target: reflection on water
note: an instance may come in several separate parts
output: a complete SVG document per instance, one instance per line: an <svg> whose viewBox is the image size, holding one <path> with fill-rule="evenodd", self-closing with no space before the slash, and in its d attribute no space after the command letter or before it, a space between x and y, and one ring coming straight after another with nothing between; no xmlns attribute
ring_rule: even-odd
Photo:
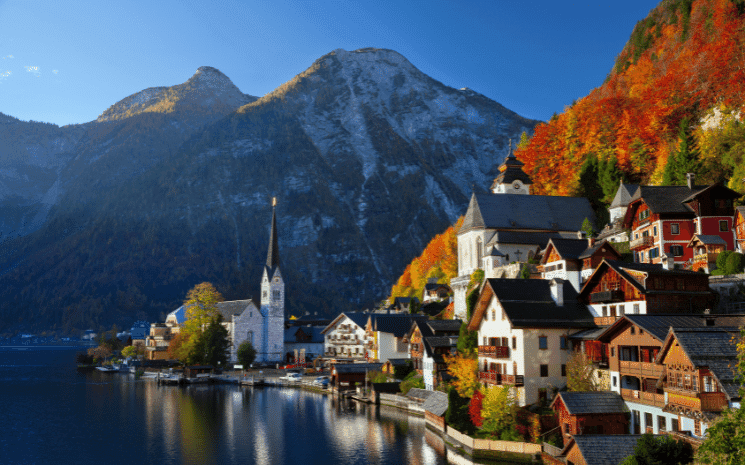
<svg viewBox="0 0 745 465"><path fill-rule="evenodd" d="M373 406L289 388L243 388L235 386L159 386L153 380L136 380L131 374L77 373L74 367L74 351L9 353L0 351L0 391L3 395L0 412L5 427L0 439L3 463L184 463L191 464L232 463L269 465L299 463L350 464L445 464L452 453L437 434L427 430L423 419L409 416L394 408Z"/></svg>

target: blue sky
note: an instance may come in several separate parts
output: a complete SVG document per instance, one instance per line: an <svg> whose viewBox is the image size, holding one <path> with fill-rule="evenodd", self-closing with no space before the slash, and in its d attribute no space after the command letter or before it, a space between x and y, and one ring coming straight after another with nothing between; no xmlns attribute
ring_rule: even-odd
<svg viewBox="0 0 745 465"><path fill-rule="evenodd" d="M526 117L545 120L602 83L634 27L658 2L631 0L625 2L589 1L418 1L234 1L72 1L0 0L0 112L17 118L65 125L91 121L116 101L148 87L176 85L185 81L202 65L217 67L245 93L261 97L308 68L316 59L337 48L352 50L367 47L388 48L398 51L423 72L451 87L469 87Z"/></svg>

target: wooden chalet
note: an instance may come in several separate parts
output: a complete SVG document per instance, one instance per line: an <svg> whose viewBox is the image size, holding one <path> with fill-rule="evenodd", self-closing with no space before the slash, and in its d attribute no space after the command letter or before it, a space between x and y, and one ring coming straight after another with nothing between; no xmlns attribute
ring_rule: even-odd
<svg viewBox="0 0 745 465"><path fill-rule="evenodd" d="M680 418L680 429L700 438L704 436L706 427L722 410L740 402L739 384L736 380L737 343L740 333L738 327L707 327L703 328L670 328L657 359L664 367L664 376L658 383L666 392L667 404L663 410L678 414Z"/></svg>
<svg viewBox="0 0 745 465"><path fill-rule="evenodd" d="M551 238L544 250L538 270L541 274L542 279L548 279L558 278L567 280L579 291L583 282L591 275L593 270L605 259L612 260L620 260L621 256L606 240L595 243L594 239L579 239Z"/></svg>
<svg viewBox="0 0 745 465"><path fill-rule="evenodd" d="M628 263L604 259L584 285L579 295L580 300L588 306L593 314L598 325L612 324L616 319L625 314L672 313L702 313L707 309L713 308L716 301L716 294L710 290L707 275L686 270L668 270L659 265L639 263Z"/></svg>
<svg viewBox="0 0 745 465"><path fill-rule="evenodd" d="M372 371L381 371L382 363L342 363L332 365L331 374L331 381L337 390L353 390L356 384L364 384L366 380L366 374Z"/></svg>
<svg viewBox="0 0 745 465"><path fill-rule="evenodd" d="M557 414L565 445L567 445L572 436L580 434L623 434L627 432L628 424L623 399L617 393L604 391L590 392L558 392L550 406Z"/></svg>
<svg viewBox="0 0 745 465"><path fill-rule="evenodd" d="M719 254L727 249L727 242L719 236L715 235L709 235L695 234L688 243L687 247L693 249L693 255L691 259L689 268L693 271L698 271L702 270L707 273L709 273L716 268L716 259Z"/></svg>

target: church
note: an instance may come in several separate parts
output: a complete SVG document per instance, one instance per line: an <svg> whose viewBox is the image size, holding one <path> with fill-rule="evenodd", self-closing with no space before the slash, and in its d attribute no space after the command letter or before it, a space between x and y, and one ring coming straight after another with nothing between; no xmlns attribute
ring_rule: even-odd
<svg viewBox="0 0 745 465"><path fill-rule="evenodd" d="M280 269L280 263L276 217L276 200L274 198L268 251L266 262L264 266L261 284L261 298L258 307L253 300L247 300L224 302L218 303L218 311L222 314L224 323L227 329L232 343L230 351L229 362L237 362L237 349L245 341L251 342L257 353L255 362L278 362L282 360L284 351L285 289L285 285Z"/></svg>
<svg viewBox="0 0 745 465"><path fill-rule="evenodd" d="M488 193L473 193L462 225L457 233L458 255L458 276L452 279L450 284L454 292L454 318L467 319L466 296L471 274L477 270L484 270L486 278L496 277L491 272L496 268L515 262L527 262L553 238L578 238L585 218L594 223L595 215L587 198L531 195L530 190L533 181L522 169L523 164L513 155L510 143L510 151L499 168L499 172Z"/></svg>

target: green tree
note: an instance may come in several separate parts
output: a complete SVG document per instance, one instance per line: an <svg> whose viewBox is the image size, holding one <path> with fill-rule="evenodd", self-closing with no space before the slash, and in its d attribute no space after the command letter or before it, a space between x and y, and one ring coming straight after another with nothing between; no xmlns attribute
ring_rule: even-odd
<svg viewBox="0 0 745 465"><path fill-rule="evenodd" d="M459 353L464 354L472 351L477 348L478 344L478 332L468 330L467 323L463 322L461 326L457 343L457 349Z"/></svg>
<svg viewBox="0 0 745 465"><path fill-rule="evenodd" d="M622 462L623 465L683 465L691 463L693 459L693 450L691 445L684 441L675 439L669 436L656 437L648 433L642 436L637 443L634 454Z"/></svg>
<svg viewBox="0 0 745 465"><path fill-rule="evenodd" d="M134 357L136 356L138 351L137 352L137 347L129 345L131 346L124 347L121 351L121 355L125 358L130 357Z"/></svg>
<svg viewBox="0 0 745 465"><path fill-rule="evenodd" d="M600 180L600 184L602 191L602 200L605 205L609 205L612 201L617 191L620 184L624 180L624 175L618 166L618 161L616 155L612 154L608 160L603 164L601 169L599 169Z"/></svg>
<svg viewBox="0 0 745 465"><path fill-rule="evenodd" d="M589 219L590 218L585 218L581 227L581 230L585 233L586 237L594 237L596 233L596 232L592 223Z"/></svg>
<svg viewBox="0 0 745 465"><path fill-rule="evenodd" d="M696 148L694 139L689 128L689 122L687 118L683 118L680 123L678 133L678 146L675 152L671 153L667 160L663 174L663 185L685 185L687 181L686 174L690 172L696 172L698 164L698 151Z"/></svg>
<svg viewBox="0 0 745 465"><path fill-rule="evenodd" d="M218 317L213 319L201 336L200 341L197 345L202 351L200 358L196 363L203 363L214 366L225 366L227 363L228 352L230 347L230 342L228 338L228 331L222 324L222 318L219 314Z"/></svg>
<svg viewBox="0 0 745 465"><path fill-rule="evenodd" d="M741 273L743 272L744 260L745 257L741 254L736 252L733 252L727 257L725 265L725 274L728 275Z"/></svg>
<svg viewBox="0 0 745 465"><path fill-rule="evenodd" d="M593 364L589 357L584 353L579 351L574 351L569 354L566 365L567 389L570 391L597 391L601 389L595 377L595 369Z"/></svg>
<svg viewBox="0 0 745 465"><path fill-rule="evenodd" d="M244 341L237 350L237 356L238 362L246 368L250 367L250 366L254 361L256 357L256 350L253 345L250 341Z"/></svg>
<svg viewBox="0 0 745 465"><path fill-rule="evenodd" d="M461 396L455 388L451 387L448 392L448 409L445 414L445 422L450 426L461 432L468 434L472 434L474 430L474 426L470 419L469 410L470 398Z"/></svg>

